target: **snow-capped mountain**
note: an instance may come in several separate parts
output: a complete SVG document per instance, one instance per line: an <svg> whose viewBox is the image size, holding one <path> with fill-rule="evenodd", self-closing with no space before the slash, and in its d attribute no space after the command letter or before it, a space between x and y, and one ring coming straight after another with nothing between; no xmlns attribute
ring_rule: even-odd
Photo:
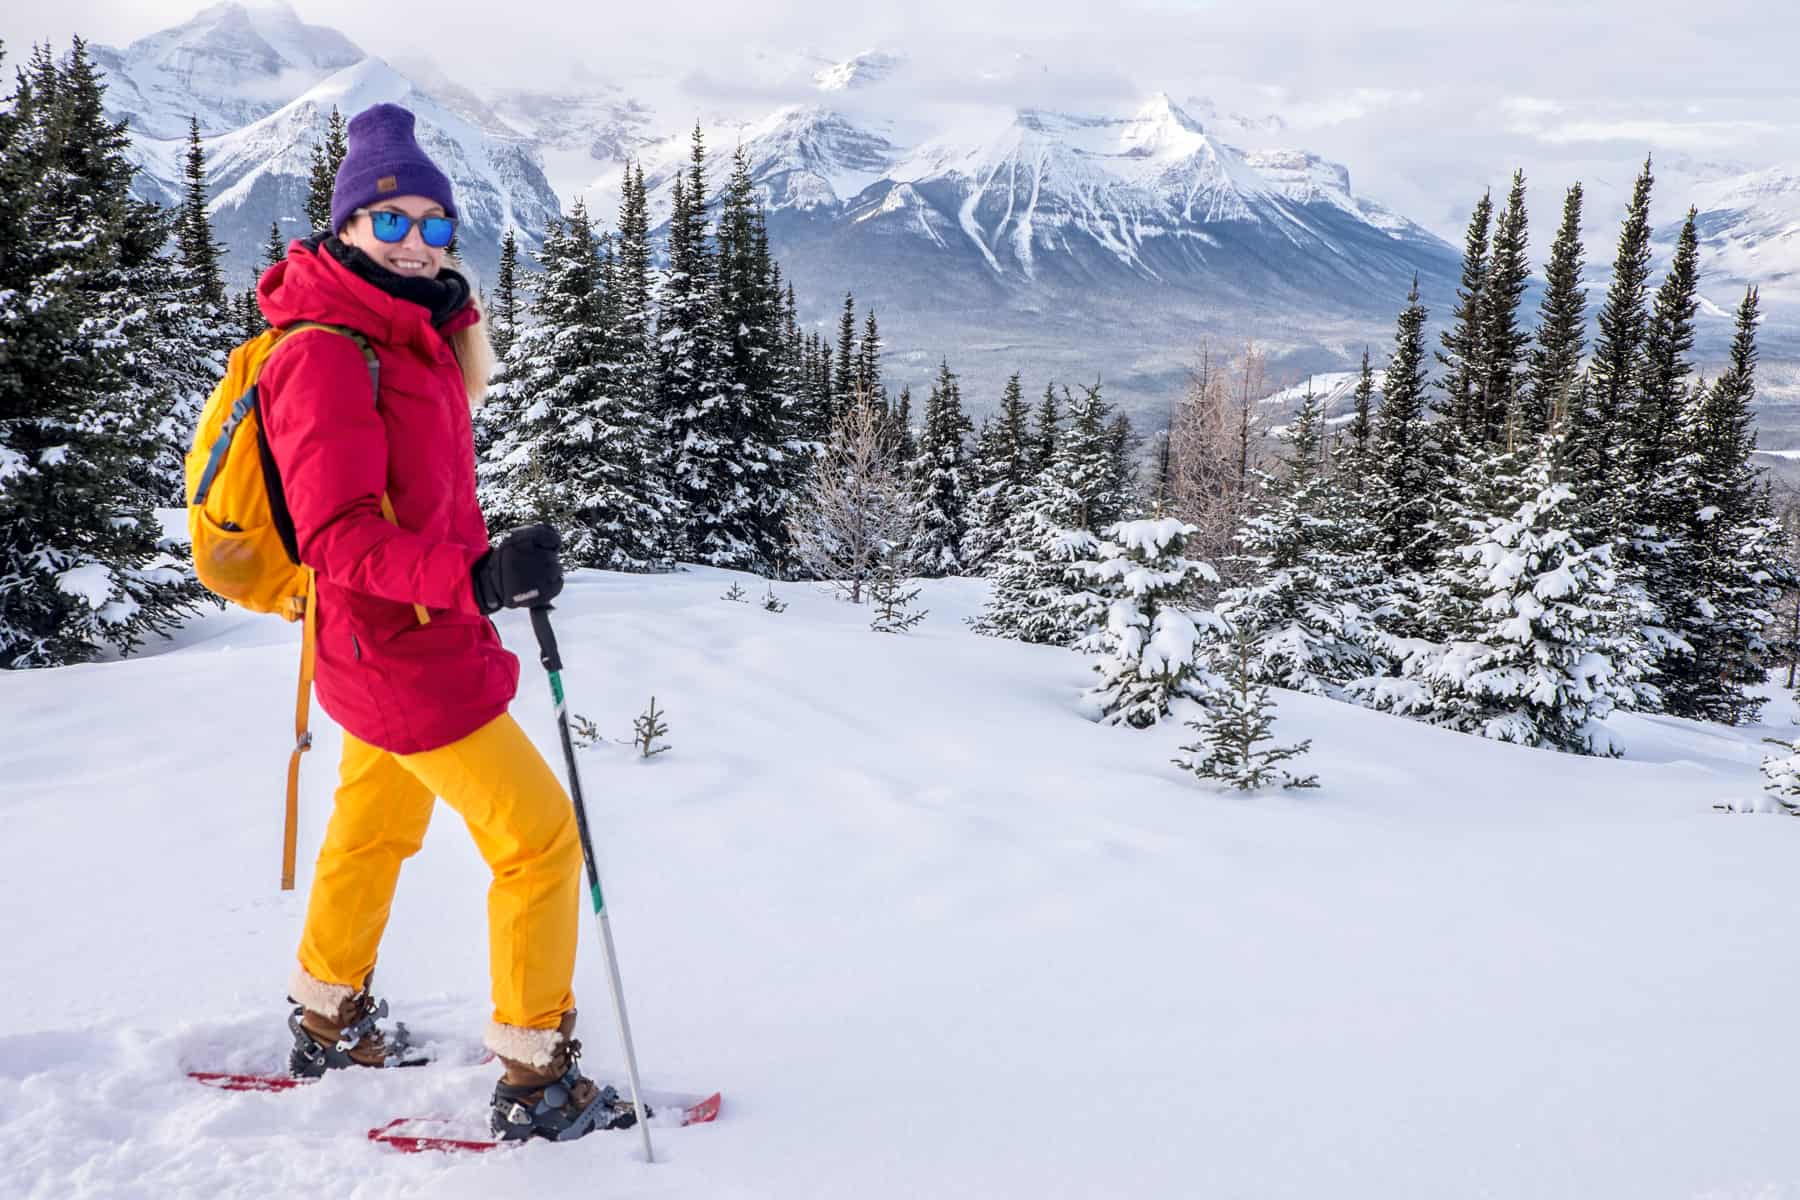
<svg viewBox="0 0 1800 1200"><path fill-rule="evenodd" d="M108 103L115 116L130 116L134 133L153 139L173 139L186 136L190 114L199 119L203 134L222 134L264 117L330 74L361 61L366 54L337 30L303 24L293 8L281 0L257 0L251 3L220 3L204 10L182 25L141 38L122 50L92 46L95 59L107 73Z"/></svg>
<svg viewBox="0 0 1800 1200"><path fill-rule="evenodd" d="M1704 270L1702 289L1707 300L1727 314L1733 312L1747 284L1758 286L1764 309L1800 304L1800 167L1778 167L1732 175L1704 183L1694 189L1693 202L1699 211L1696 225L1701 241ZM1672 243L1674 229L1658 231Z"/></svg>
<svg viewBox="0 0 1800 1200"><path fill-rule="evenodd" d="M291 236L302 236L311 153L334 107L347 117L381 101L403 104L417 114L419 140L455 181L463 230L458 244L478 275L492 275L502 231L511 226L531 245L560 210L534 139L511 124L477 95L453 83L428 63L412 63L407 74L361 51L335 31L303 25L286 4L222 4L207 10L183 26L142 39L121 52L96 48L96 59L106 66L109 112L130 119L134 152L143 168L138 187L165 204L178 200L190 110L200 114L215 234L228 247L227 264L245 281L273 219Z"/></svg>
<svg viewBox="0 0 1800 1200"><path fill-rule="evenodd" d="M722 184L729 153L742 145L767 208L773 245L809 322L832 323L846 289L880 314L897 376L916 379L948 355L980 408L1014 369L1070 382L1100 373L1114 399L1158 409L1180 389L1186 363L1202 340L1221 346L1253 336L1270 355L1277 383L1345 367L1369 344L1383 348L1414 275L1436 320L1447 314L1457 264L1455 248L1415 222L1353 189L1350 169L1301 146L1280 115L1225 111L1204 96L1153 94L1133 112L1068 111L1056 106L930 108L916 62L879 47L840 61L807 49L747 50L740 72L756 94L791 93L795 101L758 112L695 111L680 89L653 79L591 80L477 92L424 61L372 58L336 31L306 24L281 0L221 4L117 52L98 47L114 115L129 116L149 193L173 202L189 113L206 131L217 228L243 273L275 217L297 234L311 147L333 105L348 115L377 100L395 100L418 111L422 138L455 178L467 214L461 247L479 271L492 270L500 234L510 223L532 244L559 209L581 195L602 223L613 220L624 162L643 162L655 207L665 211L675 173L685 168L696 114L713 153L712 184ZM1800 300L1800 180L1788 172L1686 165L1671 188L1701 199L1708 320L1729 335L1729 312L1746 280L1764 286L1767 344L1779 348ZM979 84L1047 77L1044 62L1001 55L978 71Z"/></svg>

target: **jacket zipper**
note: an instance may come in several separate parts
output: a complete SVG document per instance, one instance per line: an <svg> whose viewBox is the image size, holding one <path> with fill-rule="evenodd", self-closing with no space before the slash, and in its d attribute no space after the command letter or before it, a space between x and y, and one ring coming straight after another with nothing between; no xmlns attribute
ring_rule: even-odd
<svg viewBox="0 0 1800 1200"><path fill-rule="evenodd" d="M360 662L362 658L360 644L355 634L351 633L351 639L354 659Z"/></svg>

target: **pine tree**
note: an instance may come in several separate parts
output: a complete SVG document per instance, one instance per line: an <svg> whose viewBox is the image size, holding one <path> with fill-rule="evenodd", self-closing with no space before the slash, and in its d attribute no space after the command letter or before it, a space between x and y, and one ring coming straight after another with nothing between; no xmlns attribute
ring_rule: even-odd
<svg viewBox="0 0 1800 1200"><path fill-rule="evenodd" d="M176 225L176 236L181 260L189 275L191 285L216 318L225 305L225 287L220 269L221 247L214 239L208 214L205 178L205 159L197 117L191 117L184 167L184 193Z"/></svg>
<svg viewBox="0 0 1800 1200"><path fill-rule="evenodd" d="M719 307L719 261L708 237L705 180L706 158L702 131L697 124L692 134L689 169L676 190L669 228L669 265L663 281L658 314L660 409L668 422L675 494L686 516L686 551L698 562L733 569L756 569L760 566L753 528L759 516L736 446L746 435L742 408L732 394L723 363L727 340Z"/></svg>
<svg viewBox="0 0 1800 1200"><path fill-rule="evenodd" d="M1112 467L1108 490L1109 494L1116 498L1116 509L1107 515L1111 520L1102 519L1104 523L1109 524L1135 514L1137 504L1133 457L1139 444L1139 439L1127 414L1120 412L1115 415L1107 428L1108 443L1112 454Z"/></svg>
<svg viewBox="0 0 1800 1200"><path fill-rule="evenodd" d="M1438 645L1415 644L1403 667L1404 682L1377 690L1376 705L1411 714L1429 722L1499 740L1584 754L1617 752L1598 725L1630 691L1615 668L1603 611L1614 585L1610 545L1582 546L1572 531L1577 511L1570 486L1555 481L1556 439L1546 438L1530 460L1519 464L1508 490L1525 498L1507 515L1465 519L1469 538L1455 549L1456 564L1449 573L1471 601L1457 610L1461 623Z"/></svg>
<svg viewBox="0 0 1800 1200"><path fill-rule="evenodd" d="M1356 493L1361 492L1372 465L1375 446L1375 428L1373 418L1374 382L1369 351L1366 345L1362 354L1358 382L1353 394L1353 417L1347 429L1348 448L1344 466L1350 490Z"/></svg>
<svg viewBox="0 0 1800 1200"><path fill-rule="evenodd" d="M1084 390L1079 401L1065 396L1070 408L1070 427L1058 436L1050 463L1035 475L1024 503L1009 521L993 573L994 582L981 616L971 623L977 632L1043 644L1072 645L1088 634L1104 617L1107 600L1095 593L1080 563L1096 559L1099 541L1092 524L1092 515L1113 505L1106 493L1111 475L1111 457L1105 429L1110 410L1097 385Z"/></svg>
<svg viewBox="0 0 1800 1200"><path fill-rule="evenodd" d="M1488 272L1490 227L1492 223L1492 198L1485 193L1474 209L1465 236L1461 279L1450 327L1442 336L1442 349L1436 357L1447 370L1441 385L1445 396L1444 416L1466 435L1474 427L1486 356L1483 339L1486 329L1483 307L1483 296Z"/></svg>
<svg viewBox="0 0 1800 1200"><path fill-rule="evenodd" d="M336 173L347 151L347 123L334 105L328 118L325 134L314 144L310 161L309 188L305 214L309 229L313 233L336 232L331 227L331 196L335 186Z"/></svg>
<svg viewBox="0 0 1800 1200"><path fill-rule="evenodd" d="M1570 188L1565 198L1561 222L1545 272L1546 283L1536 335L1537 344L1530 355L1530 377L1525 389L1525 408L1520 433L1533 440L1561 424L1570 412L1586 338L1586 296L1581 284L1583 253L1581 234L1583 191L1579 182Z"/></svg>
<svg viewBox="0 0 1800 1200"><path fill-rule="evenodd" d="M1685 672L1680 661L1691 649L1681 639L1679 614L1702 586L1693 575L1697 565L1682 537L1688 501L1679 463L1685 451L1682 414L1688 401L1691 364L1686 355L1693 345L1698 283L1698 243L1694 209L1689 209L1668 274L1657 291L1617 449L1618 483L1608 493L1614 508L1613 524L1623 573L1630 586L1644 596L1640 617L1659 651L1647 663L1649 681L1662 693L1665 703L1681 703L1682 689L1670 690L1674 677Z"/></svg>
<svg viewBox="0 0 1800 1200"><path fill-rule="evenodd" d="M925 421L916 456L908 470L918 497L920 535L914 546L912 564L917 573L930 577L962 573L961 549L967 529L967 508L974 489L965 441L972 428L962 408L959 382L944 360L928 396Z"/></svg>
<svg viewBox="0 0 1800 1200"><path fill-rule="evenodd" d="M1587 406L1576 415L1577 465L1579 485L1620 497L1609 518L1616 524L1624 519L1623 494L1629 481L1623 438L1624 427L1642 371L1642 358L1649 320L1645 305L1651 251L1650 204L1653 176L1648 158L1636 181L1620 235L1611 281L1597 319L1598 337L1588 371L1590 384Z"/></svg>
<svg viewBox="0 0 1800 1200"><path fill-rule="evenodd" d="M1049 383L1037 410L1035 433L1031 443L1032 451L1028 466L1032 474L1036 475L1054 461L1061 436L1061 417L1056 396L1054 383Z"/></svg>
<svg viewBox="0 0 1800 1200"><path fill-rule="evenodd" d="M854 300L853 293L846 292L839 323L835 363L832 375L833 384L832 399L834 412L843 410L850 404L856 393L857 383L855 334L856 330Z"/></svg>
<svg viewBox="0 0 1800 1200"><path fill-rule="evenodd" d="M886 390L882 380L880 358L882 345L875 313L872 309L866 314L862 338L857 348L854 372L856 388L873 399L880 409L885 410L887 406Z"/></svg>
<svg viewBox="0 0 1800 1200"><path fill-rule="evenodd" d="M274 264L285 260L288 249L288 240L282 235L278 220L271 220L269 234L262 249L259 261L259 274Z"/></svg>
<svg viewBox="0 0 1800 1200"><path fill-rule="evenodd" d="M518 332L518 292L517 269L518 242L514 230L509 226L502 239L497 273L495 298L491 309L489 323L492 345L497 360L505 358Z"/></svg>
<svg viewBox="0 0 1800 1200"><path fill-rule="evenodd" d="M1426 422L1427 406L1423 335L1429 311L1420 303L1416 278L1397 324L1395 347L1383 380L1383 403L1375 425L1375 452L1370 491L1371 512L1375 515L1379 533L1377 550L1387 575L1397 581L1428 570L1435 559L1435 544L1429 535L1436 482L1430 435Z"/></svg>
<svg viewBox="0 0 1800 1200"><path fill-rule="evenodd" d="M1529 335L1519 321L1519 312L1529 277L1528 228L1523 171L1515 171L1506 206L1495 223L1490 262L1482 290L1481 380L1479 385L1477 418L1468 431L1477 445L1514 448L1521 419L1520 390L1526 367Z"/></svg>
<svg viewBox="0 0 1800 1200"><path fill-rule="evenodd" d="M1336 695L1343 684L1368 673L1372 661L1363 646L1366 598L1351 584L1352 564L1342 556L1337 538L1342 526L1339 493L1319 463L1324 435L1324 405L1309 386L1301 409L1282 435L1289 448L1279 478L1261 473L1260 501L1240 526L1234 577L1243 581L1222 593L1214 609L1237 635L1248 637L1253 647L1250 670L1257 681L1315 694Z"/></svg>
<svg viewBox="0 0 1800 1200"><path fill-rule="evenodd" d="M186 281L181 266L161 253L174 228L172 216L131 196L133 173L125 124L104 117L103 83L80 38L60 64L45 46L37 49L0 114L0 344L6 347L0 371L0 668L54 665L90 660L107 646L128 652L195 609L203 593L162 533L154 511L171 483L158 469L170 446L178 388L157 376L170 365L166 352L192 358L199 346L158 344L159 334L187 332L166 319L182 312Z"/></svg>
<svg viewBox="0 0 1800 1200"><path fill-rule="evenodd" d="M1200 735L1196 743L1180 748L1193 758L1171 760L1203 779L1215 779L1246 791L1277 783L1286 788L1317 787L1317 776L1294 777L1275 765L1304 755L1310 748L1310 738L1292 746L1258 748L1273 737L1274 706L1267 687L1256 683L1250 667L1254 643L1249 636L1228 630L1230 650L1220 665L1221 682L1210 693L1205 718L1186 723Z"/></svg>
<svg viewBox="0 0 1800 1200"><path fill-rule="evenodd" d="M1694 343L1694 321L1698 308L1698 262L1697 209L1690 208L1681 230L1669 272L1658 289L1645 336L1639 384L1632 396L1628 412L1630 435L1621 452L1628 456L1632 491L1629 507L1643 535L1655 538L1672 529L1679 500L1672 490L1671 468L1682 451L1680 426L1692 365L1687 356Z"/></svg>
<svg viewBox="0 0 1800 1200"><path fill-rule="evenodd" d="M903 385L888 422L888 437L897 462L901 463L903 474L918 456L918 445L912 422L910 385Z"/></svg>
<svg viewBox="0 0 1800 1200"><path fill-rule="evenodd" d="M1747 690L1762 681L1766 649L1764 630L1772 618L1776 587L1793 585L1792 572L1781 559L1782 534L1763 488L1757 487L1753 414L1759 295L1752 287L1741 302L1727 371L1709 388L1699 387L1683 419L1687 450L1681 465L1682 493L1687 506L1682 537L1690 590L1679 598L1670 623L1692 652L1666 668L1662 679L1667 706L1672 713L1735 725L1755 720L1765 699Z"/></svg>
<svg viewBox="0 0 1800 1200"><path fill-rule="evenodd" d="M509 525L548 520L564 534L563 557L571 565L635 571L663 570L672 565L673 505L651 463L656 455L655 428L636 402L637 393L616 373L616 310L607 292L610 250L596 243L584 204L578 200L566 221L547 231L532 323L519 331L490 393L500 422L483 468L483 506L492 521Z"/></svg>
<svg viewBox="0 0 1800 1200"><path fill-rule="evenodd" d="M1218 579L1210 564L1187 558L1183 552L1184 542L1198 529L1174 518L1122 521L1106 529L1098 558L1080 565L1107 604L1102 624L1076 645L1079 650L1101 656L1094 668L1100 679L1083 697L1083 707L1091 719L1107 724L1149 729L1167 715L1175 698L1205 699L1207 681L1196 660L1200 634L1192 614L1184 607L1201 579Z"/></svg>
<svg viewBox="0 0 1800 1200"><path fill-rule="evenodd" d="M968 529L964 536L961 557L966 571L985 574L1002 543L1007 524L1025 499L1031 478L1031 445L1028 409L1023 399L1020 377L1016 371L1008 380L999 410L992 421L984 422L973 469L977 490L969 506Z"/></svg>
<svg viewBox="0 0 1800 1200"><path fill-rule="evenodd" d="M789 396L780 388L780 300L746 151L740 146L734 153L732 171L721 202L718 223L718 308L722 333L721 372L728 402L727 426L735 431L734 468L744 496L734 536L747 547L747 564L765 573L777 572L785 560L786 510L790 490L799 483L786 449L798 432L790 428Z"/></svg>

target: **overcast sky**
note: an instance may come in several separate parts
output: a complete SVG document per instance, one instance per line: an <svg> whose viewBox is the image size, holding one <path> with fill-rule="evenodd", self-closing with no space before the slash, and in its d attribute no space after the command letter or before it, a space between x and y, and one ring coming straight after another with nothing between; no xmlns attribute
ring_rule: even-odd
<svg viewBox="0 0 1800 1200"><path fill-rule="evenodd" d="M818 1L774 5L698 0L672 5L540 0L522 4L444 0L423 4L376 4L363 0L295 0L304 21L337 27L370 53L396 59L424 55L472 85L555 86L580 71L650 97L663 128L790 99L768 81L770 62L802 51L835 61L869 49L897 49L911 61L909 86L930 97L1112 110L1130 107L1154 91L1213 98L1223 110L1280 114L1291 126L1287 141L1346 162L1356 187L1443 233L1455 234L1480 191L1523 166L1533 187L1534 233L1552 224L1563 188L1579 177L1595 199L1590 214L1600 224L1648 149L1669 165L1664 213L1686 203L1672 192L1691 161L1800 168L1800 9L1788 0L1715 0L1677 5L1623 0L1515 0L1494 4L1444 0L1127 0L1101 19L1090 2L911 0L884 6ZM34 38L64 42L72 32L114 46L187 19L202 6L181 0L62 0L0 6L0 31L15 59Z"/></svg>

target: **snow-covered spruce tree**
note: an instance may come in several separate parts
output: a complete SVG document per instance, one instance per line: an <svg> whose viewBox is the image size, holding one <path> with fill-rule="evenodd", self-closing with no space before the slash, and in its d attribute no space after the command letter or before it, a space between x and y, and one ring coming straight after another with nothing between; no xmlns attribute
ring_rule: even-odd
<svg viewBox="0 0 1800 1200"><path fill-rule="evenodd" d="M1054 458L1061 436L1062 416L1057 400L1054 382L1047 383L1045 392L1037 408L1028 467L1031 475L1035 476L1050 465Z"/></svg>
<svg viewBox="0 0 1800 1200"><path fill-rule="evenodd" d="M183 200L174 220L175 261L154 258L144 262L140 274L143 292L152 298L145 311L148 323L140 352L132 357L128 377L134 393L148 410L159 414L159 454L149 465L151 493L171 507L185 504L184 458L205 400L224 373L229 352L242 338L238 316L230 311L220 265L222 247L215 241L206 207L205 158L197 120L191 120L184 170Z"/></svg>
<svg viewBox="0 0 1800 1200"><path fill-rule="evenodd" d="M909 385L903 385L885 424L886 432L893 453L904 475L909 466L918 456L917 436L912 421L912 405Z"/></svg>
<svg viewBox="0 0 1800 1200"><path fill-rule="evenodd" d="M188 274L190 285L198 291L202 300L216 311L225 305L225 289L220 266L222 248L214 238L207 210L207 194L205 180L205 158L197 117L191 117L183 171L183 194L176 221L175 236L181 261Z"/></svg>
<svg viewBox="0 0 1800 1200"><path fill-rule="evenodd" d="M839 414L834 429L790 514L788 532L795 560L811 577L829 582L854 604L864 601L878 573L898 571L918 534L917 507L894 457L881 410L867 397L853 397L851 404Z"/></svg>
<svg viewBox="0 0 1800 1200"><path fill-rule="evenodd" d="M1106 431L1108 408L1096 384L1077 399L1064 395L1070 411L1069 427L1058 434L1050 463L1035 476L1025 502L1009 521L993 574L993 585L981 616L970 623L976 632L1042 644L1073 645L1104 619L1106 600L1095 592L1079 564L1097 558L1098 542L1091 514L1110 511L1116 502L1105 494L1112 476L1110 448Z"/></svg>
<svg viewBox="0 0 1800 1200"><path fill-rule="evenodd" d="M495 292L488 318L493 349L497 361L505 358L518 331L519 320L518 279L518 242L514 229L508 226L501 241Z"/></svg>
<svg viewBox="0 0 1800 1200"><path fill-rule="evenodd" d="M1383 379L1383 403L1375 422L1374 455L1361 507L1375 534L1374 557L1386 582L1386 591L1375 604L1383 614L1382 630L1398 636L1414 636L1421 624L1420 596L1426 574L1436 561L1445 537L1433 510L1442 479L1434 431L1427 423L1424 329L1429 313L1421 303L1415 278L1406 306L1399 315L1393 352Z"/></svg>
<svg viewBox="0 0 1800 1200"><path fill-rule="evenodd" d="M347 152L347 121L334 105L330 112L324 132L314 144L310 161L309 184L305 215L310 233L322 233L331 231L331 196L334 189L337 170Z"/></svg>
<svg viewBox="0 0 1800 1200"><path fill-rule="evenodd" d="M1524 389L1524 407L1519 429L1520 437L1533 441L1556 427L1564 427L1569 416L1586 341L1586 295L1581 283L1583 252L1581 233L1583 190L1578 182L1566 193L1562 217L1545 272L1545 285L1535 337L1537 342L1530 354L1530 374Z"/></svg>
<svg viewBox="0 0 1800 1200"><path fill-rule="evenodd" d="M1228 637L1229 652L1218 666L1221 678L1209 697L1203 718L1185 723L1200 735L1196 743L1179 748L1192 757L1171 760L1203 779L1217 780L1247 791L1275 784L1288 788L1305 788L1318 786L1316 775L1297 777L1276 765L1304 755L1311 748L1310 738L1292 746L1262 746L1273 739L1274 705L1267 686L1255 682L1250 666L1254 642L1244 633Z"/></svg>
<svg viewBox="0 0 1800 1200"><path fill-rule="evenodd" d="M966 440L972 429L962 407L959 380L944 361L928 395L924 425L918 441L918 455L906 469L916 491L920 533L913 547L913 571L929 578L962 573L961 547L967 530L967 510L974 487Z"/></svg>
<svg viewBox="0 0 1800 1200"><path fill-rule="evenodd" d="M1143 514L1138 493L1135 458L1141 442L1127 414L1122 412L1115 414L1107 427L1109 443L1113 455L1111 478L1107 493L1117 498L1117 519Z"/></svg>
<svg viewBox="0 0 1800 1200"><path fill-rule="evenodd" d="M1360 365L1358 382L1354 390L1352 418L1345 429L1342 446L1334 464L1347 491L1360 494L1372 468L1375 445L1373 411L1374 382L1369 350L1365 345Z"/></svg>
<svg viewBox="0 0 1800 1200"><path fill-rule="evenodd" d="M1640 372L1649 323L1646 302L1651 250L1650 203L1653 178L1649 159L1637 178L1622 227L1607 293L1597 317L1598 336L1588 370L1589 390L1586 404L1573 427L1576 474L1573 481L1580 490L1592 489L1612 499L1611 511L1607 514L1615 528L1623 523L1630 456L1622 441Z"/></svg>
<svg viewBox="0 0 1800 1200"><path fill-rule="evenodd" d="M1521 388L1527 364L1529 336L1520 319L1520 311L1530 272L1528 257L1528 222L1523 171L1515 171L1506 205L1495 223L1490 258L1481 296L1481 375L1478 404L1465 435L1471 443L1490 447L1517 445Z"/></svg>
<svg viewBox="0 0 1800 1200"><path fill-rule="evenodd" d="M987 574L1003 540L1006 525L1025 498L1032 473L1029 468L1031 453L1028 410L1023 398L1019 375L1016 371L1008 380L998 412L991 420L985 421L978 441L973 469L977 490L969 505L968 526L960 553L966 572Z"/></svg>
<svg viewBox="0 0 1800 1200"><path fill-rule="evenodd" d="M89 660L108 647L129 653L150 633L166 632L197 607L203 593L160 532L155 473L143 468L157 460L165 445L166 396L147 396L133 385L153 349L154 313L180 289L178 268L160 252L171 231L168 215L130 195L133 174L124 122L109 122L103 113L103 85L83 42L77 38L61 63L39 47L0 110L0 412L0 668L58 665Z"/></svg>
<svg viewBox="0 0 1800 1200"><path fill-rule="evenodd" d="M853 293L847 291L840 316L835 360L831 374L831 390L833 415L848 408L855 398L857 357L855 340L856 332L855 305Z"/></svg>
<svg viewBox="0 0 1800 1200"><path fill-rule="evenodd" d="M1167 715L1175 697L1204 699L1209 682L1197 660L1200 632L1196 622L1208 616L1191 610L1191 595L1201 579L1217 579L1212 565L1184 557L1184 543L1197 528L1171 517L1119 522L1107 529L1097 559L1079 564L1107 604L1103 623L1080 641L1075 648L1100 656L1094 668L1100 680L1083 695L1083 708L1093 721L1148 729Z"/></svg>
<svg viewBox="0 0 1800 1200"><path fill-rule="evenodd" d="M746 152L741 145L734 154L732 171L720 205L718 221L718 305L724 337L720 363L732 423L740 431L734 453L738 478L746 497L734 533L749 550L746 564L767 575L785 572L787 554L785 525L792 491L800 485L800 432L792 426L791 397L784 389L780 355L781 298Z"/></svg>
<svg viewBox="0 0 1800 1200"><path fill-rule="evenodd" d="M1240 527L1234 577L1243 581L1224 590L1215 605L1220 631L1248 638L1253 648L1249 670L1256 681L1314 694L1337 696L1343 684L1369 674L1373 664L1367 647L1366 612L1372 601L1363 591L1369 581L1357 575L1356 564L1344 559L1337 538L1347 514L1341 493L1321 465L1324 430L1323 404L1309 386L1301 410L1281 434L1289 449L1278 475L1257 472L1261 481L1259 501Z"/></svg>
<svg viewBox="0 0 1800 1200"><path fill-rule="evenodd" d="M1526 497L1511 514L1470 521L1472 537L1454 550L1459 564L1450 577L1452 587L1475 602L1456 610L1463 627L1451 629L1442 644L1415 643L1403 666L1403 680L1385 681L1372 690L1373 704L1436 724L1498 740L1583 754L1616 752L1596 722L1608 716L1627 690L1616 677L1596 600L1611 592L1610 546L1583 547L1570 531L1575 513L1572 488L1554 479L1557 440L1546 438L1532 458L1519 466L1515 486Z"/></svg>
<svg viewBox="0 0 1800 1200"><path fill-rule="evenodd" d="M1674 628L1692 652L1665 669L1662 679L1669 712L1733 725L1755 720L1764 700L1747 689L1762 680L1767 649L1764 631L1771 619L1778 586L1793 584L1782 554L1783 535L1753 465L1755 438L1751 408L1755 398L1756 327L1759 317L1759 292L1751 287L1740 305L1728 369L1712 386L1699 388L1684 417L1687 452L1681 464L1681 490L1688 507L1682 535L1692 591L1681 597Z"/></svg>
<svg viewBox="0 0 1800 1200"><path fill-rule="evenodd" d="M509 424L495 439L484 482L489 515L511 524L540 520L555 524L564 535L563 558L572 565L634 571L666 570L672 565L670 501L657 487L661 477L649 467L655 456L650 423L628 395L615 388L615 330L610 322L602 259L584 204L577 200L567 220L547 233L533 323L521 330L494 386L494 402Z"/></svg>
<svg viewBox="0 0 1800 1200"><path fill-rule="evenodd" d="M1621 482L1610 497L1615 506L1615 530L1621 567L1629 580L1641 583L1652 625L1675 635L1657 642L1660 652L1650 660L1648 677L1667 704L1680 702L1668 689L1672 676L1683 671L1681 662L1692 650L1681 638L1683 608L1701 589L1693 556L1684 538L1688 504L1679 463L1685 450L1681 413L1687 406L1692 365L1687 356L1694 344L1694 321L1698 308L1698 261L1697 212L1690 207L1668 273L1655 294L1634 389L1625 415L1627 428L1618 451ZM1675 715L1697 715L1671 706Z"/></svg>
<svg viewBox="0 0 1800 1200"><path fill-rule="evenodd" d="M1444 332L1436 359L1446 369L1441 383L1444 395L1443 417L1464 432L1473 427L1484 373L1485 355L1482 342L1486 329L1482 298L1486 283L1493 209L1491 195L1485 193L1473 211L1466 233L1457 302L1451 313L1450 327Z"/></svg>
<svg viewBox="0 0 1800 1200"><path fill-rule="evenodd" d="M882 344L875 312L872 308L866 313L862 337L857 346L854 373L854 386L858 391L871 397L879 409L886 410L888 403L886 388L883 382L880 359Z"/></svg>
<svg viewBox="0 0 1800 1200"><path fill-rule="evenodd" d="M661 410L668 418L675 492L686 518L686 551L695 561L724 568L766 571L770 565L762 559L760 530L764 515L752 474L764 465L748 400L734 389L728 366L731 338L721 311L721 264L708 236L703 132L697 124L692 136L689 168L675 197L669 225L669 266L663 282L658 327L661 361Z"/></svg>

